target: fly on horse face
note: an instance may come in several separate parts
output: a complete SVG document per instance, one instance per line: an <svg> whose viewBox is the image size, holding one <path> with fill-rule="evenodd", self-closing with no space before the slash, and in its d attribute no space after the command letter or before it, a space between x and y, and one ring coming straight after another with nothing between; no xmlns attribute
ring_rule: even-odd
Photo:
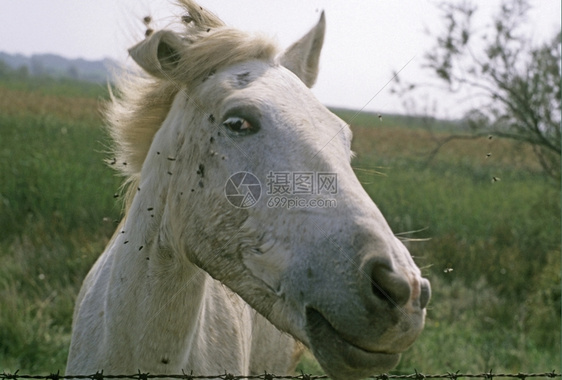
<svg viewBox="0 0 562 380"><path fill-rule="evenodd" d="M106 375L145 372L164 374L191 373L201 375L232 373L237 375L286 374L293 370L304 345L311 351L325 371L334 379L355 379L394 367L422 330L431 287L357 179L351 167L351 132L348 125L320 103L309 90L316 80L325 27L324 13L315 27L286 50L279 49L269 38L236 30L190 0L181 0L185 15L177 18L182 30L156 30L130 50L130 55L143 72L121 83L105 112L115 149L110 162L127 177L128 192L124 220L85 280L76 303L67 374L88 374L103 370ZM251 207L235 207L225 194L225 186L235 173L250 173L254 181L239 186L240 191L266 183L271 173L330 173L337 177L337 190L330 193L336 207L273 207L256 196Z"/></svg>

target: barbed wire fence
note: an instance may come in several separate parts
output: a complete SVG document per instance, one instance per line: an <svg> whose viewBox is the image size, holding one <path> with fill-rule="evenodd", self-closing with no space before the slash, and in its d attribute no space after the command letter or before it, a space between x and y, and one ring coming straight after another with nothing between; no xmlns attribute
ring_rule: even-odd
<svg viewBox="0 0 562 380"><path fill-rule="evenodd" d="M181 374L153 374L140 372L128 375L105 375L103 371L88 375L62 375L58 372L47 375L34 375L20 374L17 370L14 374L3 372L0 376L0 380L23 380L27 379L42 380L68 380L72 379L95 380L127 379L136 380L165 379L190 380L203 379L237 380L248 379L266 380L281 379L297 379L304 380L331 379L326 375L314 375L301 373L300 375L276 375L265 372L259 375L250 375L244 376L227 373L216 375L195 375L192 373L188 374L184 372ZM459 373L461 371L449 372L442 374L425 374L415 371L415 373L404 375L381 374L368 377L365 379L384 380L392 380L396 379L413 380L442 379L458 380L464 378L474 378L488 380L492 380L495 378L514 378L522 380L533 378L560 378L561 374L554 371L539 373L495 373L491 370L488 372L484 372L477 374Z"/></svg>

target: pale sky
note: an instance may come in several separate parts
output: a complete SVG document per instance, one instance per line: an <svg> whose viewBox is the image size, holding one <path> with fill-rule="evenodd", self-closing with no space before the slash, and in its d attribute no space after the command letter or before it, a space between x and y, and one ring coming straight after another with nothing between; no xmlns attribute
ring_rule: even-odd
<svg viewBox="0 0 562 380"><path fill-rule="evenodd" d="M327 105L381 112L404 112L401 99L391 95L388 87L380 91L391 78L393 70L398 70L412 59L402 72L404 78L425 80L428 74L420 69L424 54L435 42L423 32L427 29L437 32L442 26L434 1L426 0L208 0L199 0L200 4L218 15L228 24L249 31L261 31L276 38L282 47L286 47L306 33L317 21L321 11L325 10L327 21L327 33L321 58L320 73L314 92L321 102ZM128 48L143 38L144 28L141 19L149 14L157 23L153 28L165 27L181 12L167 0L0 0L0 51L28 55L36 53L54 53L70 58L100 59L107 57L131 64L126 52ZM560 28L561 0L533 0L529 33L538 41L548 38ZM477 4L483 20L498 8L500 0L478 0ZM444 105L448 99L442 98Z"/></svg>

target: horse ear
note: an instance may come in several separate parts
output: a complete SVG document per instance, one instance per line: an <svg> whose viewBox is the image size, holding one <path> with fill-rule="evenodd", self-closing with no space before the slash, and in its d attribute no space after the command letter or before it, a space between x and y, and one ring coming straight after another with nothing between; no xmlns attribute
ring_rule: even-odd
<svg viewBox="0 0 562 380"><path fill-rule="evenodd" d="M182 46L181 40L174 32L163 30L155 33L141 42L129 49L129 53L135 62L148 73L158 78L167 79L171 78L171 73L178 65L181 56L180 54Z"/></svg>
<svg viewBox="0 0 562 380"><path fill-rule="evenodd" d="M316 26L311 29L308 33L299 40L290 46L283 54L280 59L280 63L299 77L309 88L313 86L316 80L318 74L319 58L323 43L326 25L324 11L321 16Z"/></svg>

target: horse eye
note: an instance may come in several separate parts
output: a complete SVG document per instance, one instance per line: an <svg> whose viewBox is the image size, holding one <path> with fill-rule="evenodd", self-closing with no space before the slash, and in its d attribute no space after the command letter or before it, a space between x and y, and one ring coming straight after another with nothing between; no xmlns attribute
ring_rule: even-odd
<svg viewBox="0 0 562 380"><path fill-rule="evenodd" d="M240 134L244 134L253 132L253 126L246 119L238 117L230 117L224 121L223 124L226 128L233 132Z"/></svg>

